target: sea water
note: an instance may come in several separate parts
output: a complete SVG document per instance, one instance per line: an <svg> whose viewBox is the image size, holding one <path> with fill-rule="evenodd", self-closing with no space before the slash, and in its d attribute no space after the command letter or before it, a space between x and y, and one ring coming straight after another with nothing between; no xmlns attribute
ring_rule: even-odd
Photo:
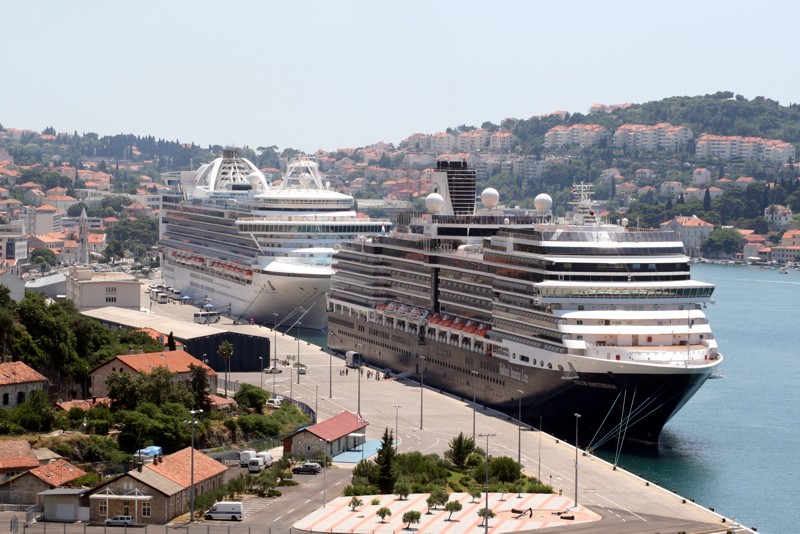
<svg viewBox="0 0 800 534"><path fill-rule="evenodd" d="M800 337L797 308L800 303L800 273L792 269L784 275L776 269L738 265L694 264L692 268L693 278L715 284L715 303L705 309L724 360L720 367L723 379L709 380L664 429L657 449L645 452L624 449L617 463L622 467L730 518L766 533L786 534L800 532L800 426ZM598 453L613 463L614 450Z"/></svg>

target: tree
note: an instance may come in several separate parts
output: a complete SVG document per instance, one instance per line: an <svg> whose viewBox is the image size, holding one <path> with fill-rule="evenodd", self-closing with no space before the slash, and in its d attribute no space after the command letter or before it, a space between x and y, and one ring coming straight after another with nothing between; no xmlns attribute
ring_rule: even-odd
<svg viewBox="0 0 800 534"><path fill-rule="evenodd" d="M448 500L448 495L442 488L438 487L431 490L430 494L426 501L429 508L428 513L437 506L446 504Z"/></svg>
<svg viewBox="0 0 800 534"><path fill-rule="evenodd" d="M453 462L454 465L459 468L463 468L469 455L475 450L475 441L470 437L464 436L462 431L459 435L452 439L449 445L449 449L445 454L446 458Z"/></svg>
<svg viewBox="0 0 800 534"><path fill-rule="evenodd" d="M446 512L449 512L449 515L446 521L450 521L453 513L461 511L463 507L460 501L449 501L445 504L444 508Z"/></svg>
<svg viewBox="0 0 800 534"><path fill-rule="evenodd" d="M482 518L485 518L484 522L488 525L489 518L490 519L495 517L495 516L494 512L490 509L485 507L480 509L477 512L478 516Z"/></svg>
<svg viewBox="0 0 800 534"><path fill-rule="evenodd" d="M707 212L711 211L711 207L712 205L710 192L709 188L706 188L703 201L703 210Z"/></svg>
<svg viewBox="0 0 800 534"><path fill-rule="evenodd" d="M410 529L411 524L419 524L421 517L421 513L418 511L408 511L403 514L402 519L403 522L407 523L405 529Z"/></svg>
<svg viewBox="0 0 800 534"><path fill-rule="evenodd" d="M358 497L357 496L353 496L349 503L350 508L351 506L351 511L355 511L357 507L363 505L363 501Z"/></svg>
<svg viewBox="0 0 800 534"><path fill-rule="evenodd" d="M394 486L393 493L397 495L399 500L405 500L411 492L410 486L405 482L397 482Z"/></svg>
<svg viewBox="0 0 800 534"><path fill-rule="evenodd" d="M482 491L480 487L476 486L472 486L469 491L473 503L482 495Z"/></svg>
<svg viewBox="0 0 800 534"><path fill-rule="evenodd" d="M506 483L515 481L521 477L521 465L513 459L506 457L496 457L490 459L489 466L489 470L490 478L498 480L499 482Z"/></svg>
<svg viewBox="0 0 800 534"><path fill-rule="evenodd" d="M53 251L48 249L38 248L31 253L30 262L36 264L44 270L48 267L56 266L58 262L57 257Z"/></svg>
<svg viewBox="0 0 800 534"><path fill-rule="evenodd" d="M392 514L391 510L387 507L382 507L377 510L376 515L381 518L381 523L386 523L385 518L391 516Z"/></svg>
<svg viewBox="0 0 800 534"><path fill-rule="evenodd" d="M202 366L197 366L193 365L189 365L190 373L188 384L189 389L192 394L194 401L192 407L201 409L207 413L210 409L210 401L209 397L210 389L210 383L207 370Z"/></svg>
<svg viewBox="0 0 800 534"><path fill-rule="evenodd" d="M233 397L239 406L243 408L251 408L256 413L260 413L270 395L268 392L260 388L250 384L241 384L239 390L235 393Z"/></svg>
<svg viewBox="0 0 800 534"><path fill-rule="evenodd" d="M396 456L396 450L393 444L393 435L387 427L382 438L380 447L377 452L375 463L379 468L377 484L382 493L387 494L391 492L395 486L396 478L393 468L394 460Z"/></svg>
<svg viewBox="0 0 800 534"><path fill-rule="evenodd" d="M230 359L232 358L234 350L232 343L228 340L223 340L220 344L217 351L218 355L224 360L225 364L225 372L226 374L224 392L225 390L224 396L227 397L228 381L229 374L230 368Z"/></svg>

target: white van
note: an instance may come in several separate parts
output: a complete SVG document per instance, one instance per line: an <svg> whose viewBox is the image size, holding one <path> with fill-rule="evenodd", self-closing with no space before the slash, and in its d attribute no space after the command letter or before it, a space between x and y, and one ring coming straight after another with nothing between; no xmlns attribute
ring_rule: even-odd
<svg viewBox="0 0 800 534"><path fill-rule="evenodd" d="M157 303L161 304L165 304L169 302L169 298L167 294L163 292L159 292L157 296Z"/></svg>
<svg viewBox="0 0 800 534"><path fill-rule="evenodd" d="M249 460L248 467L248 473L258 473L262 471L265 467L265 462L263 458L264 457L256 456Z"/></svg>
<svg viewBox="0 0 800 534"><path fill-rule="evenodd" d="M215 323L219 321L219 312L202 311L198 311L193 314L193 322L200 324L206 324Z"/></svg>
<svg viewBox="0 0 800 534"><path fill-rule="evenodd" d="M250 459L256 456L257 451L250 449L246 450L239 451L239 461L240 467L248 467Z"/></svg>
<svg viewBox="0 0 800 534"><path fill-rule="evenodd" d="M242 502L231 502L218 502L205 512L204 517L206 520L213 519L239 521L243 519L243 506Z"/></svg>
<svg viewBox="0 0 800 534"><path fill-rule="evenodd" d="M260 451L262 452L258 452L256 456L264 460L264 467L267 468L271 467L273 464L273 458L269 452L265 451Z"/></svg>

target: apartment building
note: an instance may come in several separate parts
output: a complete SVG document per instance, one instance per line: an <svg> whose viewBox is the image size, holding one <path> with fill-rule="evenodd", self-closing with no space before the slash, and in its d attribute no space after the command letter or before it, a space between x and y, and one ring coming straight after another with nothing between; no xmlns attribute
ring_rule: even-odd
<svg viewBox="0 0 800 534"><path fill-rule="evenodd" d="M693 134L690 128L683 126L677 126L667 123L660 123L655 125L625 124L619 127L613 135L614 147L621 148L626 151L637 150L655 151L660 150L674 152L685 146L687 142L693 138Z"/></svg>
<svg viewBox="0 0 800 534"><path fill-rule="evenodd" d="M705 134L698 139L696 147L696 157L713 157L723 159L737 159L762 161L770 163L784 164L795 158L795 148L793 144L778 140L772 140L755 137L727 136Z"/></svg>
<svg viewBox="0 0 800 534"><path fill-rule="evenodd" d="M678 216L671 220L660 224L662 230L671 230L675 232L677 238L683 242L687 254L692 257L698 257L702 255L701 247L703 243L714 229L714 225L694 216L689 217L685 216Z"/></svg>
<svg viewBox="0 0 800 534"><path fill-rule="evenodd" d="M452 134L441 132L432 135L430 140L431 144L430 147L432 152L439 154L449 153L452 152L456 144L456 138Z"/></svg>
<svg viewBox="0 0 800 534"><path fill-rule="evenodd" d="M559 148L567 145L577 145L583 148L595 145L608 136L608 130L602 126L595 124L579 124L571 126L559 125L552 128L545 133L544 148L549 149Z"/></svg>

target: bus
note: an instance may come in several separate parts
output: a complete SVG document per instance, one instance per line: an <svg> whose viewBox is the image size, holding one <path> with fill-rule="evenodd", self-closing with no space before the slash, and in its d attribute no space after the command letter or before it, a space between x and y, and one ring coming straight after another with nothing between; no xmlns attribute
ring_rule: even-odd
<svg viewBox="0 0 800 534"><path fill-rule="evenodd" d="M194 313L193 319L195 323L204 324L215 323L219 321L219 313L212 311L200 311Z"/></svg>
<svg viewBox="0 0 800 534"><path fill-rule="evenodd" d="M347 351L345 355L345 362L347 367L352 368L359 368L362 362L361 353L354 351Z"/></svg>

